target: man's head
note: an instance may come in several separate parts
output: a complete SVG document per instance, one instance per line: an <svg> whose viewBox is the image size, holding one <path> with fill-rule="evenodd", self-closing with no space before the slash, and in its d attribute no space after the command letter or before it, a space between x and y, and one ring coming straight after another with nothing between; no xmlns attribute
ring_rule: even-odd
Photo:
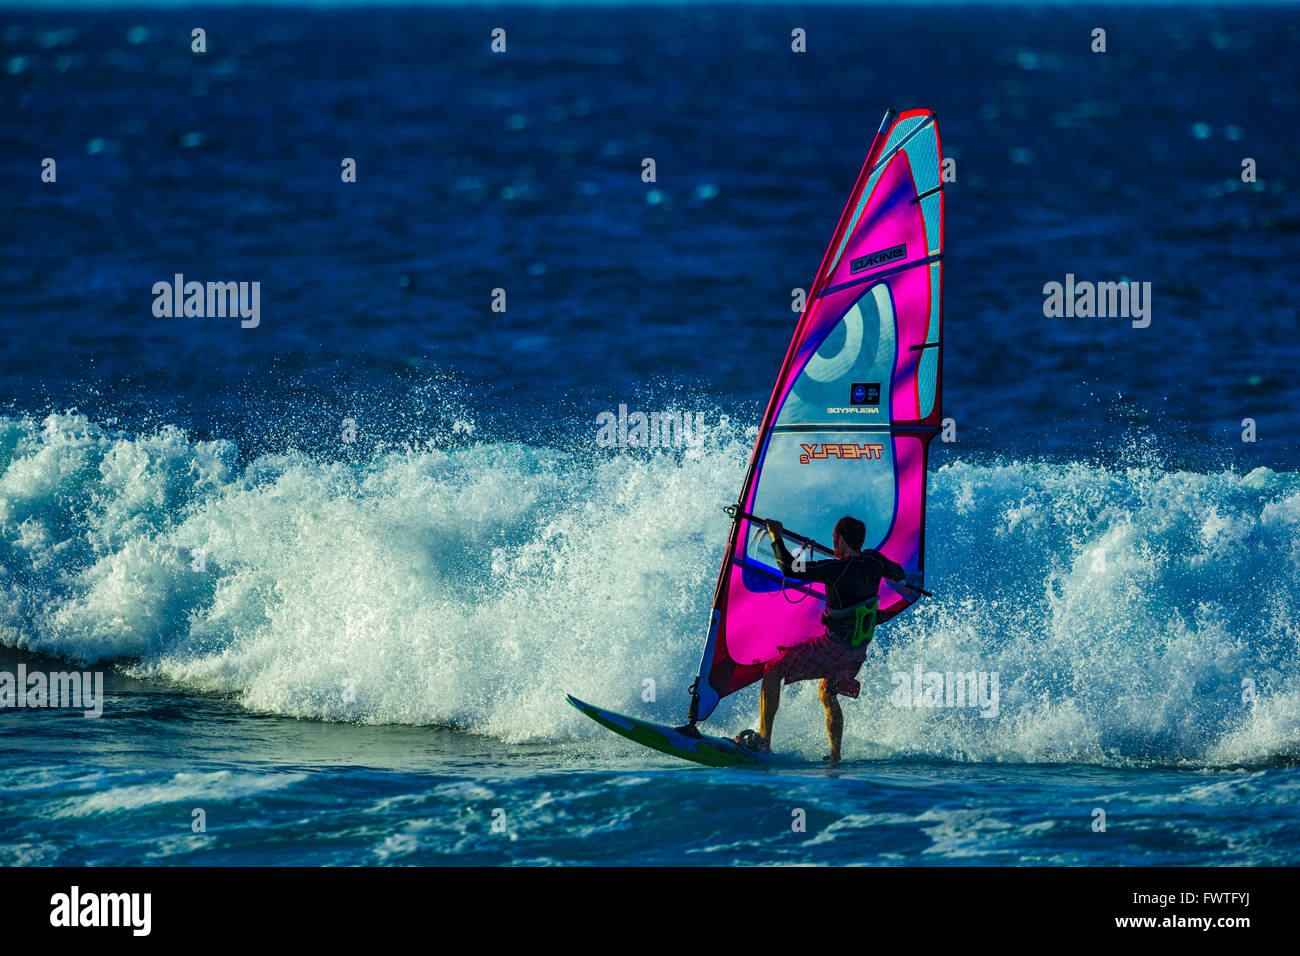
<svg viewBox="0 0 1300 956"><path fill-rule="evenodd" d="M865 526L863 522L850 516L844 516L836 524L834 530L834 549L837 555L843 556L848 553L860 551L865 538Z"/></svg>

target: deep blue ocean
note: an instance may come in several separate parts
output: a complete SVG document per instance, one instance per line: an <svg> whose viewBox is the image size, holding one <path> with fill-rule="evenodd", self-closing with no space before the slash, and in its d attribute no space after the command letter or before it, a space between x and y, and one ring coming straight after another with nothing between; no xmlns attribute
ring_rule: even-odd
<svg viewBox="0 0 1300 956"><path fill-rule="evenodd" d="M1300 446L1296 439L1300 14L1295 7L685 5L675 6L0 9L0 671L86 669L104 674L103 717L56 709L0 708L0 864L1300 864ZM776 725L777 763L754 771L709 771L640 749L580 716L563 694L669 724L684 720L734 499L794 323L793 290L809 286L885 109L934 108L956 179L946 186L945 408L957 440L933 444L925 581L935 595L881 628L846 714L845 763L829 769L815 686L788 689ZM896 706L891 676L915 669L999 673L999 712ZM260 320L155 316L154 283L186 280L260 282ZM1046 317L1044 285L1075 280L1151 283L1150 319ZM622 405L702 420L703 444L687 449L603 448L595 418ZM757 689L724 700L707 729L731 734L755 723Z"/></svg>

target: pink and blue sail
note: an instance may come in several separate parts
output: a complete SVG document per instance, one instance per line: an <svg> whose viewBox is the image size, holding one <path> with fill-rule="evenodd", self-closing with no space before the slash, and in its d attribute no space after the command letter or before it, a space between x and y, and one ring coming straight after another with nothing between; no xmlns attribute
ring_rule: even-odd
<svg viewBox="0 0 1300 956"><path fill-rule="evenodd" d="M929 444L941 428L944 218L943 165L936 115L927 109L885 114L811 288L764 415L742 489L717 586L699 677L692 689L691 722L706 719L724 697L760 679L765 665L786 648L822 633L823 586L782 579L764 527L744 515L770 517L814 540L830 542L834 524L843 514L860 518L867 527L865 543L904 567L907 582L881 581L877 622L893 618L921 597L924 571L925 502Z"/></svg>

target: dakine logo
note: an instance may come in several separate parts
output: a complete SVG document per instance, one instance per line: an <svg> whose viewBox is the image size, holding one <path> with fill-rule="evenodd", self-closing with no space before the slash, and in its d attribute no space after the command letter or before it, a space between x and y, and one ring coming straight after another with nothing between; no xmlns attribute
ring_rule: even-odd
<svg viewBox="0 0 1300 956"><path fill-rule="evenodd" d="M903 259L906 255L906 244L901 244L897 246L853 259L851 263L851 274L855 274L873 267Z"/></svg>
<svg viewBox="0 0 1300 956"><path fill-rule="evenodd" d="M854 405L878 405L880 400L880 388L879 383L854 383L851 388L850 402Z"/></svg>
<svg viewBox="0 0 1300 956"><path fill-rule="evenodd" d="M134 936L149 936L151 929L151 893L81 893L78 885L73 885L69 893L55 893L50 900L51 905L50 924L54 927L130 927Z"/></svg>

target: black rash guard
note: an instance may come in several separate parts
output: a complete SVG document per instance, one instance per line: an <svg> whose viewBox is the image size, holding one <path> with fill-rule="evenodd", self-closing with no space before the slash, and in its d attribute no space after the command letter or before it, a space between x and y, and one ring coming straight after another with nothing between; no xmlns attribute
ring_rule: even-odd
<svg viewBox="0 0 1300 956"><path fill-rule="evenodd" d="M877 596L882 576L894 581L902 581L905 577L904 569L878 552L870 549L863 551L860 556L807 562L803 571L794 571L793 566L794 560L781 537L773 538L773 549L782 574L787 578L822 583L826 586L826 607L829 612L852 607Z"/></svg>

